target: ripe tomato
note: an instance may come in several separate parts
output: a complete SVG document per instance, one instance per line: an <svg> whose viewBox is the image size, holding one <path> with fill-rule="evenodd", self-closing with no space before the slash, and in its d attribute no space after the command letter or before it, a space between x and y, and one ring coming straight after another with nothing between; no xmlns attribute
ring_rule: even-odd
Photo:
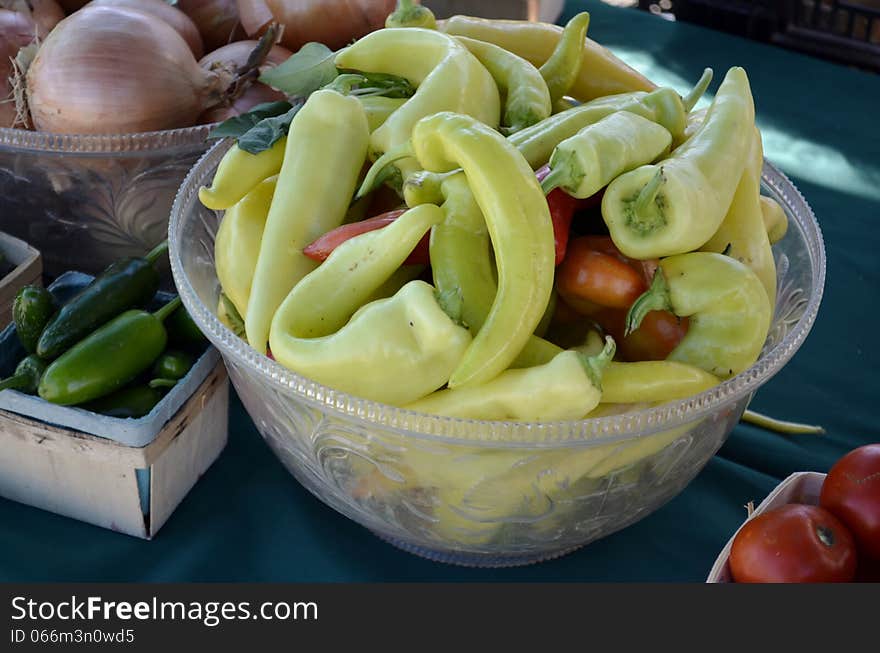
<svg viewBox="0 0 880 653"><path fill-rule="evenodd" d="M854 539L844 525L828 511L818 506L789 504L769 511L750 520L740 529L733 542L729 559L730 570L734 580L740 583L795 583L818 582L851 582L855 577L857 561Z"/></svg>
<svg viewBox="0 0 880 653"><path fill-rule="evenodd" d="M832 466L823 484L820 496L820 505L830 511L847 526L855 538L860 554L880 562L880 443L860 447L845 455Z"/></svg>
<svg viewBox="0 0 880 653"><path fill-rule="evenodd" d="M592 315L593 319L610 335L614 338L618 346L618 352L622 360L632 362L650 360L665 360L686 334L688 329L689 323L687 318L680 318L667 311L652 311L647 314L638 329L624 338L623 334L625 327L626 310L612 309L602 309Z"/></svg>
<svg viewBox="0 0 880 653"><path fill-rule="evenodd" d="M588 315L594 313L597 306L626 309L648 288L641 275L629 265L610 255L592 249L585 238L576 238L569 243L566 256L557 270L557 289L559 294L570 306Z"/></svg>

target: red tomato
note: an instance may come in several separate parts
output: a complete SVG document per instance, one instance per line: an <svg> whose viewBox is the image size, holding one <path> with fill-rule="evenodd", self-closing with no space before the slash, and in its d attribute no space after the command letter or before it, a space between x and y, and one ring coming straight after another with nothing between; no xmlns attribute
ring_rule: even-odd
<svg viewBox="0 0 880 653"><path fill-rule="evenodd" d="M570 242L565 259L557 269L557 289L560 296L574 308L588 314L595 312L595 306L627 309L648 288L642 276L629 265L610 255L592 249L584 238L576 238Z"/></svg>
<svg viewBox="0 0 880 653"><path fill-rule="evenodd" d="M767 583L850 582L855 578L857 560L854 539L844 525L828 511L818 506L789 504L769 511L750 520L740 529L733 542L729 559L729 565L733 579L740 583Z"/></svg>
<svg viewBox="0 0 880 653"><path fill-rule="evenodd" d="M344 242L358 235L383 228L391 223L403 214L406 210L395 210L362 221L345 224L326 233L303 249L303 254L316 261L323 261L331 254L333 250ZM427 264L429 259L429 234L426 234L406 260L404 264Z"/></svg>
<svg viewBox="0 0 880 653"><path fill-rule="evenodd" d="M631 362L649 360L665 360L680 342L687 332L689 325L688 318L679 318L668 311L651 311L644 318L638 329L624 338L624 333L627 309L609 309L605 308L594 313L590 316L610 335L614 338L618 346L618 352L622 360Z"/></svg>
<svg viewBox="0 0 880 653"><path fill-rule="evenodd" d="M880 443L862 446L845 455L832 466L823 484L820 497L820 505L830 511L846 525L855 538L860 554L880 562Z"/></svg>

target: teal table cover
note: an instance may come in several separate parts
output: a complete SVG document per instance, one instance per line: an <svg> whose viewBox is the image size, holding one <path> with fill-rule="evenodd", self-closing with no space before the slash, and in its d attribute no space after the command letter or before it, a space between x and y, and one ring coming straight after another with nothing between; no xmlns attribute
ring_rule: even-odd
<svg viewBox="0 0 880 653"><path fill-rule="evenodd" d="M740 423L708 466L679 496L637 524L559 559L525 567L493 570L462 568L431 562L397 550L330 509L297 484L270 452L239 402L233 398L230 409L230 441L227 450L184 500L153 542L143 541L0 499L0 581L264 581L287 582L476 581L704 581L721 548L746 516L745 504L761 501L779 481L797 470L825 471L848 450L880 439L880 356L875 342L880 316L880 145L877 120L880 109L880 77L785 50L633 10L615 8L594 0L568 1L561 22L582 10L591 11L590 37L607 46L658 84L670 84L684 92L708 65L717 72L713 90L729 66L744 66L750 77L767 156L795 182L817 214L827 243L828 275L824 299L813 331L792 361L757 394L751 407L779 418L825 425L826 436L782 436Z"/></svg>

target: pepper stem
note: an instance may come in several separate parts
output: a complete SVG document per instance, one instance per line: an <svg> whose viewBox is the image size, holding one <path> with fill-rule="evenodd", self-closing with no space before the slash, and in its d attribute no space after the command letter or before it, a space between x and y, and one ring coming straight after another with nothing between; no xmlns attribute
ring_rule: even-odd
<svg viewBox="0 0 880 653"><path fill-rule="evenodd" d="M570 185L571 179L570 171L566 166L553 167L541 183L542 190L546 196L552 191L557 188Z"/></svg>
<svg viewBox="0 0 880 653"><path fill-rule="evenodd" d="M823 434L826 432L824 428L819 426L779 420L750 410L746 410L741 418L744 422L752 424L770 431L786 434Z"/></svg>
<svg viewBox="0 0 880 653"><path fill-rule="evenodd" d="M635 300L627 313L624 337L628 336L638 328L646 315L653 310L672 310L669 288L661 268L658 267L654 275L651 285L648 290Z"/></svg>
<svg viewBox="0 0 880 653"><path fill-rule="evenodd" d="M687 95L682 98L683 104L687 113L691 112L696 104L706 91L713 78L713 70L710 68L705 68L703 74L694 87Z"/></svg>
<svg viewBox="0 0 880 653"><path fill-rule="evenodd" d="M181 298L178 296L166 304L153 314L159 321L163 321L172 313L181 306Z"/></svg>
<svg viewBox="0 0 880 653"><path fill-rule="evenodd" d="M594 356L588 356L581 353L579 355L583 366L594 387L601 390L602 386L601 381L604 370L613 359L616 352L616 344L614 340L611 336L606 336L603 350L598 354Z"/></svg>
<svg viewBox="0 0 880 653"><path fill-rule="evenodd" d="M635 201L634 208L634 213L637 215L643 214L655 200L665 180L663 173L662 166L650 181L643 187Z"/></svg>
<svg viewBox="0 0 880 653"><path fill-rule="evenodd" d="M154 264L158 259L159 257L164 255L168 250L168 243L167 239L156 246L144 257L150 264Z"/></svg>
<svg viewBox="0 0 880 653"><path fill-rule="evenodd" d="M173 387L177 384L177 380L161 378L157 378L151 380L148 385L152 388L156 389L163 388L169 388Z"/></svg>
<svg viewBox="0 0 880 653"><path fill-rule="evenodd" d="M376 160L367 173L354 199L359 199L376 189L387 177L381 177L380 174L393 163L402 159L407 158L414 157L414 151L410 141L392 149L385 153Z"/></svg>
<svg viewBox="0 0 880 653"><path fill-rule="evenodd" d="M22 388L27 384L29 375L21 374L16 374L0 382L0 391L8 389L13 389L17 390Z"/></svg>

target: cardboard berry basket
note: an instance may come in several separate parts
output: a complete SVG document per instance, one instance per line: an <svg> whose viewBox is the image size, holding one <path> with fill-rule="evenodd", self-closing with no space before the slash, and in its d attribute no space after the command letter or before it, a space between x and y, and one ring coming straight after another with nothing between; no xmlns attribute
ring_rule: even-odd
<svg viewBox="0 0 880 653"><path fill-rule="evenodd" d="M0 391L0 496L136 537L152 539L197 481L218 457L227 443L228 379L218 352L208 345L190 370L145 417L134 419L108 417L74 407L59 406L14 390ZM0 334L0 373L8 376L24 353L11 322ZM62 301L88 283L92 277L78 273L65 273L48 287ZM159 292L159 301L167 301L171 297Z"/></svg>
<svg viewBox="0 0 880 653"><path fill-rule="evenodd" d="M775 508L792 503L814 505L818 505L820 492L826 475L818 472L799 472L793 474L780 483L763 501L746 520L744 524L755 517ZM733 582L728 563L729 556L733 542L742 525L733 535L721 552L711 570L707 579L706 583L728 583Z"/></svg>

